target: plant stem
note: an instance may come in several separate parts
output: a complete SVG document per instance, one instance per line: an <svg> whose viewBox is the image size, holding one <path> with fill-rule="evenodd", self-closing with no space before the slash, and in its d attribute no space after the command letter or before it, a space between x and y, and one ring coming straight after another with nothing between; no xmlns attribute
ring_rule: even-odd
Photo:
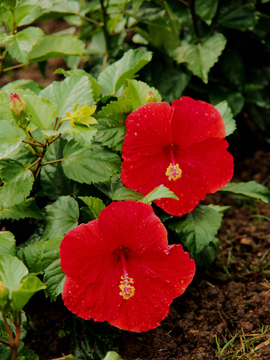
<svg viewBox="0 0 270 360"><path fill-rule="evenodd" d="M56 137L48 141L48 145L49 145L58 139L61 135L62 134L58 134Z"/></svg>
<svg viewBox="0 0 270 360"><path fill-rule="evenodd" d="M56 116L54 126L53 125L53 130L55 130L58 120L58 116Z"/></svg>
<svg viewBox="0 0 270 360"><path fill-rule="evenodd" d="M39 143L41 144L39 144L32 142L24 140L21 141L23 142L34 146L38 146L44 148L44 144Z"/></svg>
<svg viewBox="0 0 270 360"><path fill-rule="evenodd" d="M2 57L1 55L0 70L0 76L3 71L2 68L3 68L3 64L7 55L7 54L8 53L6 49L3 53Z"/></svg>
<svg viewBox="0 0 270 360"><path fill-rule="evenodd" d="M200 36L198 26L196 14L195 9L195 0L190 0L189 2L189 6L191 13L193 23L196 36L199 38L200 38Z"/></svg>
<svg viewBox="0 0 270 360"><path fill-rule="evenodd" d="M104 5L104 0L100 0L100 3L103 15L103 22L104 26L102 28L104 34L106 45L107 53L109 56L110 48L110 40L109 35L107 29L107 14L106 9Z"/></svg>
<svg viewBox="0 0 270 360"><path fill-rule="evenodd" d="M5 326L7 330L11 343L10 344L12 348L13 346L14 340L10 327L4 314L2 314L3 319L5 324Z"/></svg>
<svg viewBox="0 0 270 360"><path fill-rule="evenodd" d="M35 165L35 164L39 163L42 159L42 157L39 157L36 161L26 168L29 169Z"/></svg>
<svg viewBox="0 0 270 360"><path fill-rule="evenodd" d="M60 159L47 162L42 164L43 166L49 164L51 164L63 161L64 159L65 158L61 159Z"/></svg>
<svg viewBox="0 0 270 360"><path fill-rule="evenodd" d="M12 348L12 346L9 342L2 339L0 339L0 343L1 343L7 346L8 347Z"/></svg>
<svg viewBox="0 0 270 360"><path fill-rule="evenodd" d="M20 68L24 67L26 65L22 64L20 64L4 69L3 72L5 72Z"/></svg>
<svg viewBox="0 0 270 360"><path fill-rule="evenodd" d="M78 13L76 13L76 17L77 16L91 23L92 23L98 27L102 28L102 24L101 24L98 22L86 16L84 16Z"/></svg>
<svg viewBox="0 0 270 360"><path fill-rule="evenodd" d="M15 327L16 333L14 344L15 345L13 349L13 360L16 360L17 358L17 352L20 340L21 324L21 311L19 311L19 319L18 323L15 323Z"/></svg>

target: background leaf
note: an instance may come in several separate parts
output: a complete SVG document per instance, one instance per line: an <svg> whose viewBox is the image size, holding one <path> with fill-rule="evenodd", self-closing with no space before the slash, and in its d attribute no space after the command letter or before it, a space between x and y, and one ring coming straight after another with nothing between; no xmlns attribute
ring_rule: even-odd
<svg viewBox="0 0 270 360"><path fill-rule="evenodd" d="M82 197L82 196L78 198L80 199L87 205L89 210L88 214L91 216L91 220L98 219L100 213L105 207L105 206L102 200L98 198L92 197Z"/></svg>
<svg viewBox="0 0 270 360"><path fill-rule="evenodd" d="M1 202L5 207L9 207L13 205L18 204L26 199L30 192L32 188L34 180L34 176L30 170L25 168L22 164L15 160L9 159L2 159L0 162L0 176L3 182L6 183L2 187L0 192L1 198Z"/></svg>
<svg viewBox="0 0 270 360"><path fill-rule="evenodd" d="M78 182L83 183L89 184L93 183L106 181L113 175L121 171L121 161L117 154L103 148L102 146L96 145L93 146L93 151L86 149L82 147L78 144L71 140L64 148L64 159L62 162L63 169L66 176L71 179Z"/></svg>
<svg viewBox="0 0 270 360"><path fill-rule="evenodd" d="M22 98L25 100L26 104L26 115L30 118L31 122L41 129L46 129L55 121L56 113L56 107L54 103L47 99L40 97L35 94L31 95L32 94L27 94Z"/></svg>
<svg viewBox="0 0 270 360"><path fill-rule="evenodd" d="M0 254L5 254L16 255L16 247L14 235L11 232L7 231L0 231Z"/></svg>
<svg viewBox="0 0 270 360"><path fill-rule="evenodd" d="M208 73L210 69L217 61L222 52L225 47L227 41L223 34L215 34L201 44L193 45L194 44L183 45L175 50L175 60L179 63L186 62L189 70L193 72L193 74L201 78L204 83L208 84Z"/></svg>
<svg viewBox="0 0 270 360"><path fill-rule="evenodd" d="M161 185L157 187L148 194L138 201L151 205L151 204L154 200L158 200L162 198L172 198L178 200L180 199L170 190L164 186L162 185Z"/></svg>
<svg viewBox="0 0 270 360"><path fill-rule="evenodd" d="M145 104L146 102L146 96L149 91L150 91L155 95L157 100L155 101L159 102L162 101L161 95L159 94L158 90L153 87L148 86L147 84L141 81L133 80L127 80L128 86L125 90L124 92L124 96L126 100L127 100L131 103L132 107L132 111Z"/></svg>
<svg viewBox="0 0 270 360"><path fill-rule="evenodd" d="M10 219L17 220L26 218L43 219L43 215L38 207L34 198L30 198L18 204L11 206L6 207L1 209L0 212L0 216L6 219Z"/></svg>
<svg viewBox="0 0 270 360"><path fill-rule="evenodd" d="M152 57L152 53L148 51L134 50L131 49L126 52L122 58L106 68L101 72L98 78L98 82L101 86L103 91L103 95L110 94L116 94L117 92L127 79L132 79L136 73L150 61Z"/></svg>
<svg viewBox="0 0 270 360"><path fill-rule="evenodd" d="M43 61L54 58L69 55L75 55L82 56L84 48L84 43L76 37L71 35L59 36L51 35L47 35L43 38L42 42L35 46L30 53L28 58L30 62L38 62Z"/></svg>
<svg viewBox="0 0 270 360"><path fill-rule="evenodd" d="M21 285L19 289L17 290L13 290L12 295L12 301L11 305L13 310L18 311L20 311L26 304L35 293L41 290L46 288L46 285L42 283L40 279L38 277L34 276L30 276L23 280Z"/></svg>
<svg viewBox="0 0 270 360"><path fill-rule="evenodd" d="M224 124L225 122L226 136L227 136L231 134L235 131L236 127L236 123L234 119L233 120L233 115L229 106L228 105L227 101L224 101L216 105L215 106L215 107L220 113L223 118Z"/></svg>
<svg viewBox="0 0 270 360"><path fill-rule="evenodd" d="M25 135L22 129L21 129L16 126L11 124L10 121L1 120L0 123L0 158L8 157L14 150L18 148L20 144L22 139L25 139Z"/></svg>
<svg viewBox="0 0 270 360"><path fill-rule="evenodd" d="M186 247L187 251L195 255L199 254L204 248L210 244L217 232L221 224L222 216L215 210L203 205L198 205L192 212L184 216L180 219L173 222L168 227L173 230L177 233L180 240L182 244Z"/></svg>
<svg viewBox="0 0 270 360"><path fill-rule="evenodd" d="M262 185L254 181L250 181L245 183L241 182L237 183L231 182L219 191L233 194L237 195L241 195L246 197L260 200L266 203L269 203L270 199L270 193L269 189Z"/></svg>
<svg viewBox="0 0 270 360"><path fill-rule="evenodd" d="M46 223L43 235L42 236L43 239L47 238L49 239L62 236L66 234L70 230L78 225L79 211L78 203L72 197L66 196L62 196L51 205L47 205L45 208L45 219Z"/></svg>

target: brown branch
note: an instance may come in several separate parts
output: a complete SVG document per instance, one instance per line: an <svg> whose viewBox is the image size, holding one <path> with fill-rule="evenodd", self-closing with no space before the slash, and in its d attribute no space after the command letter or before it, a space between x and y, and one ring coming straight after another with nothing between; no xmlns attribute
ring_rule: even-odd
<svg viewBox="0 0 270 360"><path fill-rule="evenodd" d="M12 346L9 346L13 348L14 344L14 338L9 325L5 316L5 315L2 314L3 319L5 324L5 326L7 330L8 334L10 338L11 343L10 344L10 345Z"/></svg>
<svg viewBox="0 0 270 360"><path fill-rule="evenodd" d="M39 163L42 159L42 157L39 157L36 161L26 168L29 169L35 165L35 164Z"/></svg>
<svg viewBox="0 0 270 360"><path fill-rule="evenodd" d="M0 343L1 343L7 346L8 347L12 348L12 345L8 342L2 339L0 339Z"/></svg>
<svg viewBox="0 0 270 360"><path fill-rule="evenodd" d="M51 164L63 161L64 159L65 158L61 159L60 159L47 162L42 164L43 166L49 164Z"/></svg>
<svg viewBox="0 0 270 360"><path fill-rule="evenodd" d="M44 148L44 144L43 144L39 142L39 144L24 140L21 141L30 145L37 146Z"/></svg>
<svg viewBox="0 0 270 360"><path fill-rule="evenodd" d="M48 145L49 145L58 139L61 135L62 134L58 134L57 136L49 141L48 140Z"/></svg>
<svg viewBox="0 0 270 360"><path fill-rule="evenodd" d="M15 69L24 67L26 65L22 64L19 64L5 69L2 71L5 72L10 71Z"/></svg>

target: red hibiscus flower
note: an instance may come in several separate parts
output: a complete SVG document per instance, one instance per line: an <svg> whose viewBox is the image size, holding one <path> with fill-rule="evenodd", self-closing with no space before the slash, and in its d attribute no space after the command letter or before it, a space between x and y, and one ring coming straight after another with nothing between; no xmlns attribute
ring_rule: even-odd
<svg viewBox="0 0 270 360"><path fill-rule="evenodd" d="M60 246L61 266L67 276L64 284L63 295L64 302L68 309L84 319L92 318L96 321L102 321L106 320L112 325L124 330L139 332L147 331L158 326L167 315L169 311L169 306L174 299L183 293L192 280L195 272L195 263L190 258L188 253L184 252L181 245L168 245L166 229L159 219L154 213L150 205L133 201L126 201L111 204L100 212L99 220L94 220L86 224L82 224L68 232L65 236Z"/></svg>
<svg viewBox="0 0 270 360"><path fill-rule="evenodd" d="M122 149L123 155L122 172L121 177L123 184L146 195L158 186L162 184L174 192L180 200L165 199L157 200L156 204L172 215L181 216L193 210L200 200L204 199L207 193L214 193L223 187L231 180L233 173L233 158L227 151L228 143L223 139L226 135L224 122L219 112L210 104L200 101L196 101L188 97L182 97L181 99L172 102L172 106L164 102L149 103L138 108L129 115L126 121L127 131Z"/></svg>

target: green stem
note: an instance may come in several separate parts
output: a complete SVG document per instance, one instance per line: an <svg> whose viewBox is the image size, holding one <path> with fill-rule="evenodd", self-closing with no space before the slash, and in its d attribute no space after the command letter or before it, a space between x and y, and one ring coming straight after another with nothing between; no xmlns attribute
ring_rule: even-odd
<svg viewBox="0 0 270 360"><path fill-rule="evenodd" d="M2 71L5 72L11 71L15 69L21 68L25 66L24 64L20 64L7 68L6 68Z"/></svg>
<svg viewBox="0 0 270 360"><path fill-rule="evenodd" d="M1 343L7 346L8 347L12 348L12 346L9 342L2 339L0 339L0 343Z"/></svg>
<svg viewBox="0 0 270 360"><path fill-rule="evenodd" d="M38 163L42 160L42 157L39 157L36 161L26 168L29 169Z"/></svg>
<svg viewBox="0 0 270 360"><path fill-rule="evenodd" d="M102 28L103 25L96 21L86 16L84 16L78 13L76 13L77 16L97 26L98 27Z"/></svg>
<svg viewBox="0 0 270 360"><path fill-rule="evenodd" d="M49 164L51 164L63 161L64 159L65 158L61 159L60 159L47 162L42 164L43 166Z"/></svg>
<svg viewBox="0 0 270 360"><path fill-rule="evenodd" d="M104 26L102 28L104 34L106 45L107 53L109 56L110 50L110 41L109 34L107 30L107 14L106 9L104 5L104 0L100 0L100 3L103 15L103 20Z"/></svg>
<svg viewBox="0 0 270 360"><path fill-rule="evenodd" d="M53 130L55 130L58 120L58 116L56 116L54 126L53 125Z"/></svg>
<svg viewBox="0 0 270 360"><path fill-rule="evenodd" d="M2 57L1 55L0 70L0 76L3 71L3 64L8 53L6 49L3 53Z"/></svg>
<svg viewBox="0 0 270 360"><path fill-rule="evenodd" d="M24 140L21 141L23 142L34 146L38 146L44 148L44 144L39 144L32 142Z"/></svg>

